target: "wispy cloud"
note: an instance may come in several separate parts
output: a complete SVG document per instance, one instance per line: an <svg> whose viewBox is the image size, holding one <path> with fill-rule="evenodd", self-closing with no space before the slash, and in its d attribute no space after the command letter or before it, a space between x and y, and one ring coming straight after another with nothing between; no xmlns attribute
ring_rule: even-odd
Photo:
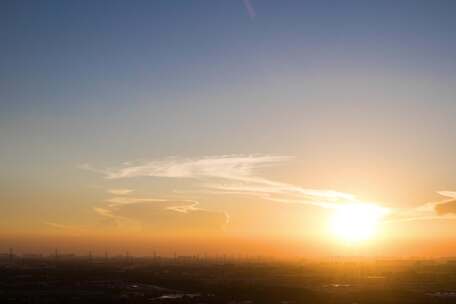
<svg viewBox="0 0 456 304"><path fill-rule="evenodd" d="M195 201L178 201L150 198L136 198L130 199L122 197L110 199L107 206L93 208L99 215L115 222L116 226L120 226L126 223L137 223L144 229L156 228L161 232L165 232L170 231L180 233L187 231L216 231L222 229L224 225L228 223L229 217L225 212L213 211L198 207L199 203Z"/></svg>
<svg viewBox="0 0 456 304"><path fill-rule="evenodd" d="M454 198L456 199L456 191L437 191L437 193L445 197Z"/></svg>
<svg viewBox="0 0 456 304"><path fill-rule="evenodd" d="M106 202L110 203L107 206L114 207L121 205L133 204L137 203L150 202L162 202L167 200L165 199L154 198L134 197L130 197L120 196L118 197L112 197L106 200Z"/></svg>
<svg viewBox="0 0 456 304"><path fill-rule="evenodd" d="M181 158L173 157L162 160L156 160L145 162L128 162L116 167L97 169L85 164L84 168L101 174L107 179L122 179L148 177L155 178L167 178L194 179L200 182L195 189L185 192L190 198L192 194L245 195L282 203L303 204L311 205L323 208L338 208L342 205L357 203L381 205L377 203L361 201L353 194L341 192L330 189L316 189L306 188L291 184L277 181L263 177L258 173L258 169L276 166L293 158L288 156L266 155L223 155L198 158ZM456 191L439 191L438 193L451 199L422 205L414 208L398 209L383 208L389 211L388 220L393 221L408 221L438 219L456 216ZM116 206L148 202L162 202L167 200L152 198L141 198L126 196L118 196L108 200L108 208L115 208ZM168 206L168 210L185 213L197 210L196 204L191 203L186 205Z"/></svg>
<svg viewBox="0 0 456 304"><path fill-rule="evenodd" d="M78 236L82 233L86 232L88 230L87 229L83 227L57 223L58 222L44 221L43 224L54 229L77 236Z"/></svg>
<svg viewBox="0 0 456 304"><path fill-rule="evenodd" d="M435 211L440 215L449 215L456 216L456 192L452 191L439 191L438 193L441 195L450 198L443 201L436 203L434 207Z"/></svg>
<svg viewBox="0 0 456 304"><path fill-rule="evenodd" d="M257 196L266 199L280 202L309 204L327 208L346 202L357 202L356 197L351 194L325 189L309 189L268 179L258 175L256 170L274 166L290 160L291 156L263 155L224 155L220 156L211 156L193 159L172 157L162 160L157 160L135 164L130 162L125 163L118 167L103 169L96 169L87 165L83 168L102 174L108 179L121 179L145 177L164 178L179 178L196 179L201 182L200 187L209 193L216 194L229 194ZM136 198L115 198L116 203L123 203L134 202Z"/></svg>
<svg viewBox="0 0 456 304"><path fill-rule="evenodd" d="M243 180L242 183L206 184L205 187L212 190L213 193L245 195L258 196L264 199L280 202L287 203L309 204L325 208L331 208L344 203L353 203L358 201L354 195L333 190L317 189L309 189L285 183L277 182L257 177L250 177Z"/></svg>
<svg viewBox="0 0 456 304"><path fill-rule="evenodd" d="M456 219L456 192L452 191L437 191L437 193L451 199L446 199L433 202L429 202L419 206L410 208L396 209L394 211L389 218L390 221L426 221L433 220L452 219Z"/></svg>
<svg viewBox="0 0 456 304"><path fill-rule="evenodd" d="M114 195L127 195L133 192L135 190L129 189L109 189L107 192Z"/></svg>
<svg viewBox="0 0 456 304"><path fill-rule="evenodd" d="M256 13L251 1L252 0L243 0L243 3L248 15L249 15L250 18L254 18L256 15Z"/></svg>
<svg viewBox="0 0 456 304"><path fill-rule="evenodd" d="M240 155L226 155L224 156L215 156L193 159L183 159L174 157L163 160L158 160L135 164L129 163L125 163L121 166L112 168L102 169L96 169L87 164L80 167L85 169L103 174L108 179L117 179L139 177L186 178L208 178L237 179L242 180L251 175L252 170L261 167L267 167L291 159L287 156L250 155L246 156Z"/></svg>
<svg viewBox="0 0 456 304"><path fill-rule="evenodd" d="M44 224L53 228L60 229L68 229L69 227L69 226L53 222L51 222L45 221Z"/></svg>

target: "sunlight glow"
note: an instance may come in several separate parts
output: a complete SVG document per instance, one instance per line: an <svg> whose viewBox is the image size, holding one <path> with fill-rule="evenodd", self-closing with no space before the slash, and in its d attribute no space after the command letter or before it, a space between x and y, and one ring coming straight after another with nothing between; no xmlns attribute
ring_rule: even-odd
<svg viewBox="0 0 456 304"><path fill-rule="evenodd" d="M336 208L333 217L331 218L330 225L331 232L340 240L350 243L352 243L369 240L376 234L379 222L388 212L388 210L373 204L355 203L351 204L345 205Z"/></svg>

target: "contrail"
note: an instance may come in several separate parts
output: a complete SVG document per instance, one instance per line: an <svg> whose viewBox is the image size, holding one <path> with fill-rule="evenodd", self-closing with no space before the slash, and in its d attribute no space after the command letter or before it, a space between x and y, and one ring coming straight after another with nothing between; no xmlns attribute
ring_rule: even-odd
<svg viewBox="0 0 456 304"><path fill-rule="evenodd" d="M250 0L243 0L243 3L245 7L250 18L254 18L256 15L255 9L254 8Z"/></svg>

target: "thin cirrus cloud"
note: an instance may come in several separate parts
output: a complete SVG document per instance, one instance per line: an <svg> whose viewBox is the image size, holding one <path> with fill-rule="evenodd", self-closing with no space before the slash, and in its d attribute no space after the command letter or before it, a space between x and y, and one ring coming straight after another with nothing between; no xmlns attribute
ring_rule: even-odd
<svg viewBox="0 0 456 304"><path fill-rule="evenodd" d="M69 229L69 226L53 222L45 221L44 224L50 227L57 229Z"/></svg>
<svg viewBox="0 0 456 304"><path fill-rule="evenodd" d="M99 169L86 165L82 168L102 175L109 180L117 180L137 178L161 178L192 179L198 181L195 188L185 193L190 197L200 194L239 195L253 196L282 203L292 203L307 204L325 208L333 208L341 204L357 202L356 198L350 194L330 190L308 189L268 179L260 176L256 170L276 166L293 158L287 156L265 155L223 155L221 156L210 156L199 158L182 158L172 157L164 159L138 163L126 162L117 167ZM156 229L162 231L218 231L229 222L229 215L223 211L216 211L200 208L195 200L181 200L131 196L132 189L111 189L107 191L114 196L106 200L102 206L98 206L93 209L97 214L103 217L104 221L114 228L125 225L138 224L144 229Z"/></svg>
<svg viewBox="0 0 456 304"><path fill-rule="evenodd" d="M95 212L104 217L111 220L117 226L127 223L135 223L140 225L142 229L150 231L158 231L163 234L169 232L176 233L201 232L220 232L227 223L229 219L226 213L223 212L211 211L198 207L199 202L193 201L177 201L160 199L142 198L132 198L121 197L108 200L109 205L105 207L100 207L94 208Z"/></svg>
<svg viewBox="0 0 456 304"><path fill-rule="evenodd" d="M258 197L263 199L283 203L306 204L324 208L336 208L342 204L367 203L359 201L353 194L324 189L310 189L265 178L257 174L256 169L276 166L293 158L289 156L265 155L223 155L219 156L210 156L199 158L182 158L172 157L164 159L138 163L127 162L118 167L102 169L96 169L85 164L84 168L101 174L107 179L122 179L148 177L159 178L178 178L195 179L200 181L199 188L186 192L187 194L198 193L234 195L245 195ZM456 212L456 191L439 191L438 193L451 199L443 201L428 203L414 208L396 209L383 208L387 211L389 220L396 221L431 220L452 217ZM111 199L111 203L136 203L135 198L122 198L116 197ZM178 208L173 211L181 211L186 209ZM157 199L146 199L151 202ZM145 199L140 199L143 203Z"/></svg>
<svg viewBox="0 0 456 304"><path fill-rule="evenodd" d="M167 201L164 199L152 198L136 197L120 196L118 197L112 197L106 200L106 201L110 207L115 207L121 205L149 202L160 202Z"/></svg>
<svg viewBox="0 0 456 304"><path fill-rule="evenodd" d="M394 221L422 221L431 220L452 219L456 219L456 192L452 191L437 191L438 194L442 196L447 197L447 199L437 201L433 202L429 202L419 206L413 208L403 209L396 209L390 216L389 220Z"/></svg>
<svg viewBox="0 0 456 304"><path fill-rule="evenodd" d="M109 189L107 192L114 195L125 195L129 194L135 190L129 189Z"/></svg>
<svg viewBox="0 0 456 304"><path fill-rule="evenodd" d="M173 200L153 198L124 197L112 197L105 201L109 203L108 206L110 208L117 208L121 206L137 204L148 203L155 203L155 205L159 206L163 205L165 209L174 211L182 213L190 213L193 211L208 211L199 207L198 208L199 202L192 200Z"/></svg>
<svg viewBox="0 0 456 304"><path fill-rule="evenodd" d="M250 176L254 168L268 167L292 158L286 156L250 155L246 156L240 155L227 155L225 156L216 156L193 159L172 157L162 160L158 160L134 164L128 162L119 167L103 169L96 169L86 164L82 168L102 174L108 179L117 179L139 177L188 178L217 178L237 180L244 180Z"/></svg>
<svg viewBox="0 0 456 304"><path fill-rule="evenodd" d="M243 0L243 3L247 13L250 18L254 18L256 15L256 13L252 3L250 0Z"/></svg>
<svg viewBox="0 0 456 304"><path fill-rule="evenodd" d="M68 233L76 236L81 234L82 233L86 232L86 231L85 227L76 226L63 224L55 222L47 221L42 222L47 226L58 231L63 231L66 233Z"/></svg>
<svg viewBox="0 0 456 304"><path fill-rule="evenodd" d="M248 195L260 197L264 199L285 203L296 203L313 205L325 208L333 208L345 203L354 203L359 202L354 195L333 190L319 189L310 189L272 180L259 176L255 170L275 166L293 158L289 156L265 155L223 155L221 156L210 156L199 158L170 158L139 163L125 163L118 167L102 169L97 169L85 164L84 168L103 175L108 180L146 177L161 178L178 178L195 179L200 181L200 188L194 190L214 194ZM121 199L124 202L132 199Z"/></svg>
<svg viewBox="0 0 456 304"><path fill-rule="evenodd" d="M443 201L435 204L435 211L440 215L455 215L456 213L456 192L452 191L439 191L438 193L443 196L450 198L448 199Z"/></svg>

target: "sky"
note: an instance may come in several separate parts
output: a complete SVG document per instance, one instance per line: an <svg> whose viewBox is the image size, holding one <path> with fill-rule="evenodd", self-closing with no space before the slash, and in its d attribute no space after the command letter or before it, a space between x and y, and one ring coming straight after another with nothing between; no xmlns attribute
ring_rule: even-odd
<svg viewBox="0 0 456 304"><path fill-rule="evenodd" d="M455 3L451 1L271 1L267 0L185 1L13 1L0 1L0 251L13 247L26 251L49 251L58 246L70 251L134 248L137 253L150 254L152 250L192 252L199 251L310 255L338 254L362 249L376 254L415 255L456 255L456 162L456 62ZM344 246L331 231L332 215L353 205L365 206L379 217L376 236L358 246Z"/></svg>

